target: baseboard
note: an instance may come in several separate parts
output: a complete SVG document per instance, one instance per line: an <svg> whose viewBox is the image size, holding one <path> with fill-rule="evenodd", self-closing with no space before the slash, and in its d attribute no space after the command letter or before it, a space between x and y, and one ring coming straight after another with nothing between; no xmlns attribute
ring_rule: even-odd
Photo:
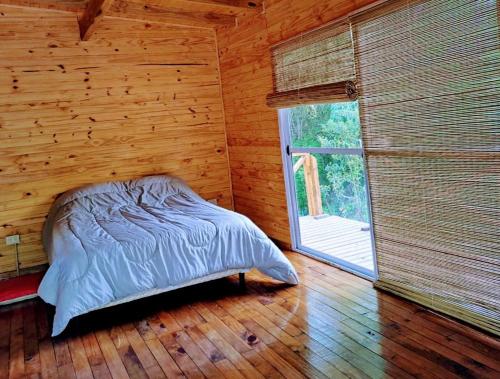
<svg viewBox="0 0 500 379"><path fill-rule="evenodd" d="M41 264L43 265L39 265L26 268L20 269L20 276L34 273L46 271L48 268L48 264ZM0 280L13 278L18 276L16 271L7 271L9 272L4 272L0 273Z"/></svg>

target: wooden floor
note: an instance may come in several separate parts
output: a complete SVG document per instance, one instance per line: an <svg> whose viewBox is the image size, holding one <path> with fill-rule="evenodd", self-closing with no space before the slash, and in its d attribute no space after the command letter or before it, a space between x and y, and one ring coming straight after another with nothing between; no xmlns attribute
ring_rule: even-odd
<svg viewBox="0 0 500 379"><path fill-rule="evenodd" d="M369 224L336 216L331 216L316 218L309 216L299 218L301 238L302 245L323 253L362 267L372 271L374 270L371 236L369 229L363 230L361 229L369 227Z"/></svg>
<svg viewBox="0 0 500 379"><path fill-rule="evenodd" d="M212 282L92 313L77 319L62 337L51 339L49 333L52 310L40 301L32 301L0 309L0 378L162 378L166 377L261 378L411 378L500 378L500 344L498 340L388 294L374 290L369 282L298 254L288 253L300 274L301 285L293 287L280 284L253 272L248 275L246 290L239 290L236 277Z"/></svg>

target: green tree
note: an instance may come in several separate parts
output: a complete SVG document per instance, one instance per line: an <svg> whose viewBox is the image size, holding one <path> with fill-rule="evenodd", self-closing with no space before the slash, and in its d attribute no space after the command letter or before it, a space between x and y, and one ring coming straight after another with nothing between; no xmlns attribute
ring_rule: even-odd
<svg viewBox="0 0 500 379"><path fill-rule="evenodd" d="M300 106L290 110L290 122L292 145L296 147L361 147L359 112L357 102ZM318 162L318 171L322 195L323 209L325 213L367 222L368 218L363 161L360 156L342 155L314 154ZM303 169L300 169L295 175L297 199L300 215L307 215L308 211ZM294 162L298 161L298 157L294 157Z"/></svg>

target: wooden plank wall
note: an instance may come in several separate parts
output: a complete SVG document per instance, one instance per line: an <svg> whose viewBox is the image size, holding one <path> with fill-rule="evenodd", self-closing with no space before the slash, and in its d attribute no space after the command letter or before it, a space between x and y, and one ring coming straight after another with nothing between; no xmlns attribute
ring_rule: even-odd
<svg viewBox="0 0 500 379"><path fill-rule="evenodd" d="M270 55L270 46L278 42L343 16L352 11L373 2L375 0L267 0L265 4L264 12L253 16L247 15L238 18L237 26L217 28L217 34L229 152L235 209L248 216L262 228L268 235L286 244L290 244L290 236L279 137L277 111L266 106L266 95L272 91L272 69Z"/></svg>
<svg viewBox="0 0 500 379"><path fill-rule="evenodd" d="M20 249L21 267L25 268L47 262L41 246L41 228L50 205L58 193L84 184L137 177L150 174L167 173L182 177L205 198L218 198L221 205L231 209L232 203L215 36L211 29L183 28L106 18L89 42L79 42L79 32L75 14L0 5L0 274L15 269L14 248L5 246L4 236L20 232L22 242Z"/></svg>

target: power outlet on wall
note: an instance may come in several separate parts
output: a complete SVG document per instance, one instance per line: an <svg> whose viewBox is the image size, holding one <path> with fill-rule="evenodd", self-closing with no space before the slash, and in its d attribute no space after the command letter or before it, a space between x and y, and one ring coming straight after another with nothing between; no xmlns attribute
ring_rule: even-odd
<svg viewBox="0 0 500 379"><path fill-rule="evenodd" d="M7 236L5 237L5 241L6 245L13 245L20 244L20 235L18 234L14 235Z"/></svg>

